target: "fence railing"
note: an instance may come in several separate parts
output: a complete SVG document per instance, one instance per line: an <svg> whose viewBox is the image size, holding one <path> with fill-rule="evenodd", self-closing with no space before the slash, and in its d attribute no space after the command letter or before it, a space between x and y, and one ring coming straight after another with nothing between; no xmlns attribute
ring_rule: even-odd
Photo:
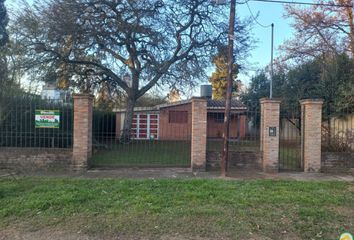
<svg viewBox="0 0 354 240"><path fill-rule="evenodd" d="M243 151L254 150L259 151L259 130L258 112L240 111L231 113L229 132L229 141L230 151ZM222 152L223 139L224 119L224 112L209 112L207 116L207 125L208 123L207 134L208 144L207 151L218 151Z"/></svg>
<svg viewBox="0 0 354 240"><path fill-rule="evenodd" d="M24 94L15 96L1 95L0 102L0 147L34 148L72 148L73 142L73 108L71 99L65 101L59 100L43 99L39 96L30 94Z"/></svg>
<svg viewBox="0 0 354 240"><path fill-rule="evenodd" d="M322 152L354 152L354 107L345 107L340 109L331 107L324 110L324 114L322 124Z"/></svg>
<svg viewBox="0 0 354 240"><path fill-rule="evenodd" d="M321 133L322 138L321 140L322 144L321 149L322 151L321 156L322 160L321 165L323 171L332 172L348 172L352 168L354 168L354 107L349 107L339 108L331 105L326 105L323 112Z"/></svg>
<svg viewBox="0 0 354 240"><path fill-rule="evenodd" d="M285 102L280 105L280 109L279 144L279 170L284 171L299 171L303 170L303 164L301 160L301 113L301 109L300 105L296 102L291 103Z"/></svg>
<svg viewBox="0 0 354 240"><path fill-rule="evenodd" d="M190 112L182 110L177 112L172 110L168 111L161 110L158 112L151 111L139 112L135 112L131 126L127 131L129 136L123 136L126 130L123 130L125 116L125 112L99 111L97 108L93 113L93 132L92 136L93 150L93 154L91 162L93 166L115 166L120 167L124 166L131 167L160 167L171 166L186 167L190 166L191 145Z"/></svg>
<svg viewBox="0 0 354 240"><path fill-rule="evenodd" d="M229 156L228 167L230 170L234 168L236 169L243 168L259 168L260 136L260 107L259 102L246 102L243 107L232 109L230 116L229 135ZM219 169L222 155L223 147L224 117L224 109L218 110L209 110L207 114L207 169Z"/></svg>

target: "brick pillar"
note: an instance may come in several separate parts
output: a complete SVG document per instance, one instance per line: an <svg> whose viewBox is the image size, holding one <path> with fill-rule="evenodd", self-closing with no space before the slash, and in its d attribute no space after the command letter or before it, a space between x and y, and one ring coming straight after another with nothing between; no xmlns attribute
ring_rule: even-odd
<svg viewBox="0 0 354 240"><path fill-rule="evenodd" d="M302 161L304 168L304 172L319 172L321 168L321 132L322 114L322 110L323 100L319 99L305 99L300 101L301 107L301 146L302 150L301 155Z"/></svg>
<svg viewBox="0 0 354 240"><path fill-rule="evenodd" d="M191 166L193 171L195 170L206 171L206 157L207 135L207 100L204 98L198 98L194 97L192 100L192 125L191 148Z"/></svg>
<svg viewBox="0 0 354 240"><path fill-rule="evenodd" d="M88 94L76 94L73 96L74 102L74 125L73 150L73 161L72 165L74 170L80 170L88 168L88 162L92 155L92 116L93 96Z"/></svg>
<svg viewBox="0 0 354 240"><path fill-rule="evenodd" d="M274 173L278 172L279 166L279 130L280 104L280 100L271 99L265 98L260 99L261 107L261 114L260 135L261 139L260 140L261 159L263 171L268 172Z"/></svg>

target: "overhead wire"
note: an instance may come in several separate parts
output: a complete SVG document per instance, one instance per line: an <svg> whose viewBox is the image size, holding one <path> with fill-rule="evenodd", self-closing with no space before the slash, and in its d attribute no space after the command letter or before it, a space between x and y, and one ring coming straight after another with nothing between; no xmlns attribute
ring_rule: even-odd
<svg viewBox="0 0 354 240"><path fill-rule="evenodd" d="M260 23L255 16L252 11L248 3L248 1L246 1L245 4L246 4L249 11L254 21L255 22L260 26L264 28L268 28L272 26L272 24L266 25Z"/></svg>
<svg viewBox="0 0 354 240"><path fill-rule="evenodd" d="M256 17L253 13L248 3L249 2L251 1L256 2L275 3L284 4L289 4L304 5L317 6L336 7L353 8L354 6L354 5L342 4L336 4L318 3L314 3L298 1L294 1L278 0L246 0L242 2L238 2L238 4L246 4L249 11L254 21L255 22L260 26L264 28L267 28L272 26L272 24L266 25L263 24L258 21Z"/></svg>
<svg viewBox="0 0 354 240"><path fill-rule="evenodd" d="M315 3L294 1L278 0L249 0L244 2L238 3L240 4L244 4L250 1L261 2L271 3L288 4L306 5L317 6L335 7L339 7L352 8L354 7L354 5L344 4L338 4L320 3Z"/></svg>

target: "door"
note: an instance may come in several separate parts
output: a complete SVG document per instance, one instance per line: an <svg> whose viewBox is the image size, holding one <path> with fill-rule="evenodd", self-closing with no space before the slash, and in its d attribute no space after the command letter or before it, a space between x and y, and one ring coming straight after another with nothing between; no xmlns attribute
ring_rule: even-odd
<svg viewBox="0 0 354 240"><path fill-rule="evenodd" d="M159 137L159 115L157 114L150 114L144 113L142 114L135 114L133 118L132 127L132 139L137 139L141 140L148 139L158 139Z"/></svg>

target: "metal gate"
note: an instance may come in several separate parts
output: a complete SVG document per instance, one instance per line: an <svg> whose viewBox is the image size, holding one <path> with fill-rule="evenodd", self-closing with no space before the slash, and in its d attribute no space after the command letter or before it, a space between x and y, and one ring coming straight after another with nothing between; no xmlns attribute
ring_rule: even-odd
<svg viewBox="0 0 354 240"><path fill-rule="evenodd" d="M279 171L303 171L303 164L301 158L301 109L299 104L295 104L283 103L280 110L280 125L279 148Z"/></svg>
<svg viewBox="0 0 354 240"><path fill-rule="evenodd" d="M258 101L256 102L249 102L239 103L239 106L233 108L230 115L230 124L229 129L230 133L229 140L229 152L228 171L229 177L233 175L234 171L247 169L247 171L259 168L260 148L260 106ZM207 121L208 126L207 135L207 170L218 170L220 167L223 145L224 109L220 110L208 110Z"/></svg>

